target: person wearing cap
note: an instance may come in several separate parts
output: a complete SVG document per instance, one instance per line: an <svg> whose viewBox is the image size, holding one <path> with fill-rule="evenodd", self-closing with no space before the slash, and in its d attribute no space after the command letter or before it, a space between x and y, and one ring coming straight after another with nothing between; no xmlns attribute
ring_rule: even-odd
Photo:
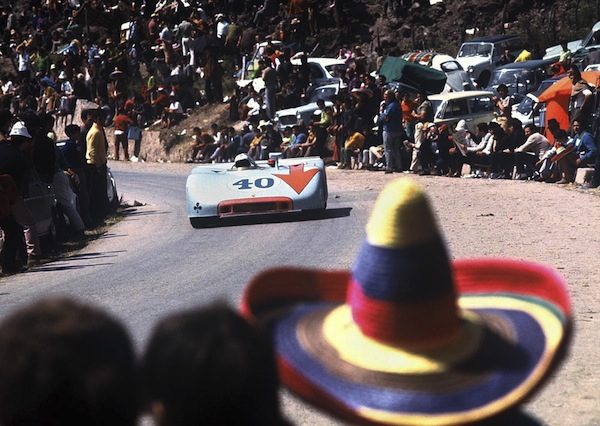
<svg viewBox="0 0 600 426"><path fill-rule="evenodd" d="M93 123L86 135L86 170L88 185L88 192L90 196L90 212L94 227L102 224L108 210L108 199L106 187L107 159L107 150L108 144L104 130L102 112L99 108L95 110L90 110L88 114Z"/></svg>
<svg viewBox="0 0 600 426"><path fill-rule="evenodd" d="M529 261L497 258L455 259L450 255L430 201L424 190L411 179L399 178L385 185L376 200L366 226L366 234L350 270L324 270L302 267L279 267L262 271L251 279L242 296L241 311L252 323L263 325L270 331L281 380L286 387L306 401L348 424L434 426L481 424L515 425L518 418L516 409L553 376L567 353L573 322L573 312L567 284L555 269Z"/></svg>
<svg viewBox="0 0 600 426"><path fill-rule="evenodd" d="M404 133L402 125L402 111L392 90L387 90L384 94L384 100L385 104L383 110L379 116L379 122L383 129L383 141L385 149L386 165L385 173L400 172L402 169L400 154L400 145L403 141L401 140Z"/></svg>
<svg viewBox="0 0 600 426"><path fill-rule="evenodd" d="M3 163L0 163L0 172L11 175L15 181L19 194L16 198L12 206L12 213L16 220L23 228L25 241L27 261L27 266L31 266L39 262L42 253L35 220L24 199L28 195L29 187L29 182L28 177L31 171L32 160L31 156L33 149L33 139L28 129L23 121L17 121L11 128L8 139L9 144L5 141L1 143L5 150L4 155L8 154L7 158L3 158Z"/></svg>

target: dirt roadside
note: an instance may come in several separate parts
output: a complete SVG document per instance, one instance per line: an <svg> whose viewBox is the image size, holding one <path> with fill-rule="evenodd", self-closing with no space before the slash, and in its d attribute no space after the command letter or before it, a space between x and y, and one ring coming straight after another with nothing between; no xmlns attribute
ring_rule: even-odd
<svg viewBox="0 0 600 426"><path fill-rule="evenodd" d="M554 267L565 279L571 292L574 314L574 334L569 354L563 365L542 390L525 406L525 410L533 415L544 424L588 426L600 424L600 376L596 373L600 367L600 356L597 347L600 337L600 291L598 287L598 254L600 250L600 190L579 190L572 186L563 187L556 185L533 182L415 176L416 180L425 188L430 197L453 258L479 257L484 256L505 257L535 261ZM398 176L379 173L354 171L341 173L328 170L330 188L334 191L377 191L388 180Z"/></svg>

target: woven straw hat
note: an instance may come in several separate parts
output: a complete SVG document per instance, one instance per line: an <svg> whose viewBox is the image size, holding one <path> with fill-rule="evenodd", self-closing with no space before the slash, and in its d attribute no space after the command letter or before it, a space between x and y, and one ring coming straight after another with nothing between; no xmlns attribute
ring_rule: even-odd
<svg viewBox="0 0 600 426"><path fill-rule="evenodd" d="M246 289L242 302L242 312L251 320L267 323L272 331L281 379L285 385L306 400L341 418L357 423L395 425L454 425L480 421L513 408L536 390L562 357L570 331L571 307L565 283L554 270L534 263L504 259L478 259L450 261L426 195L412 180L398 179L387 185L378 197L366 229L367 235L351 271L330 271L290 268L269 269L255 277Z"/></svg>

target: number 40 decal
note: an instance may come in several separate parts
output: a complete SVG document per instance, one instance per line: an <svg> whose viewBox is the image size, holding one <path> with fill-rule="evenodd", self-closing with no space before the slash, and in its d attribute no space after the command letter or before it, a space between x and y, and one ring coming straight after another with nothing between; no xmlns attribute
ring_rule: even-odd
<svg viewBox="0 0 600 426"><path fill-rule="evenodd" d="M274 179L270 178L258 178L252 182L248 179L242 179L232 184L234 186L238 186L240 190L252 189L254 187L262 189L269 188L274 185Z"/></svg>

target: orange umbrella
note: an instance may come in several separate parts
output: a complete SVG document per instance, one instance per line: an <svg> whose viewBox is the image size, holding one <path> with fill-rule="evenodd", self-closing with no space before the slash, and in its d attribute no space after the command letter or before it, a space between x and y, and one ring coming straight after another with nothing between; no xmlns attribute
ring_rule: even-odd
<svg viewBox="0 0 600 426"><path fill-rule="evenodd" d="M568 129L570 125L568 108L572 87L572 83L568 77L565 77L560 80L549 87L539 96L539 102L546 102L546 110L544 127L547 127L548 120L553 118L557 120L561 129ZM600 71L590 71L586 72L582 72L582 78L588 82L593 87L599 88L600 84ZM553 142L552 135L546 132L549 139Z"/></svg>

